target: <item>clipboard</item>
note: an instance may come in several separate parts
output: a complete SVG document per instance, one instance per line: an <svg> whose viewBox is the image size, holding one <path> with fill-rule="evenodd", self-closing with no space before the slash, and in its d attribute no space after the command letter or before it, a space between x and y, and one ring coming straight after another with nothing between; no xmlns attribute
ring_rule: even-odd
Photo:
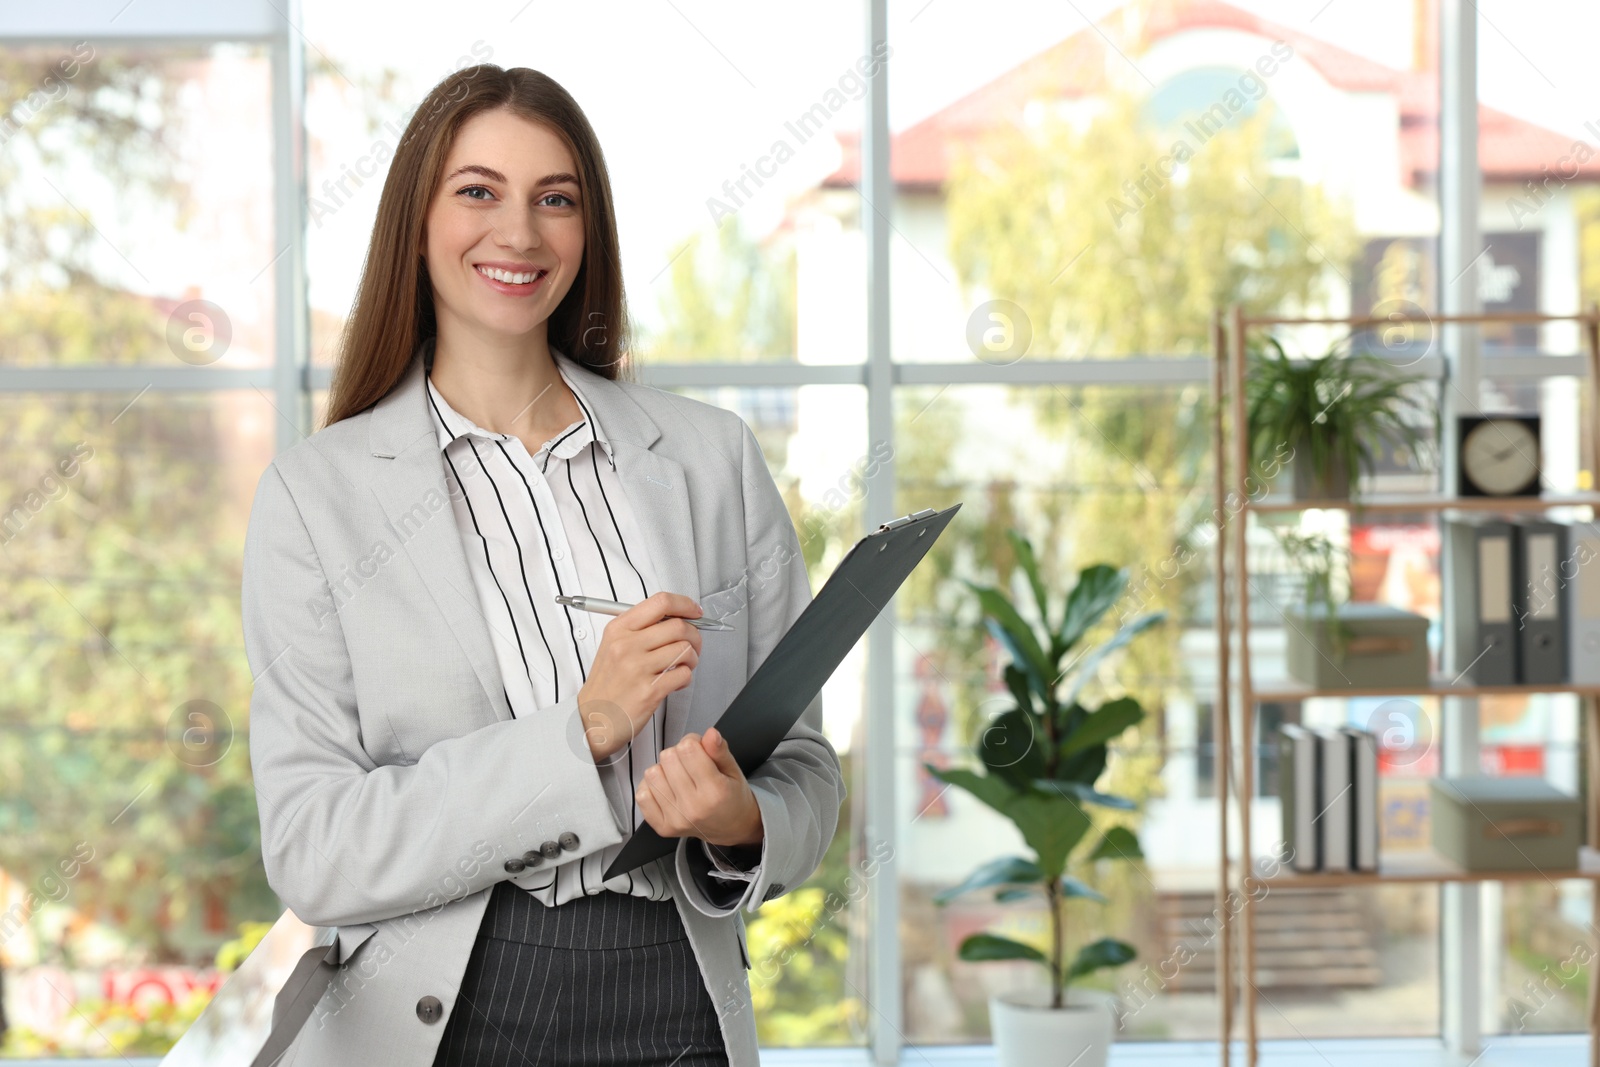
<svg viewBox="0 0 1600 1067"><path fill-rule="evenodd" d="M769 758L843 660L935 542L961 506L959 502L943 510L926 509L891 520L859 540L714 724L746 777ZM640 823L602 875L606 880L675 851L679 838L663 838L648 822Z"/></svg>

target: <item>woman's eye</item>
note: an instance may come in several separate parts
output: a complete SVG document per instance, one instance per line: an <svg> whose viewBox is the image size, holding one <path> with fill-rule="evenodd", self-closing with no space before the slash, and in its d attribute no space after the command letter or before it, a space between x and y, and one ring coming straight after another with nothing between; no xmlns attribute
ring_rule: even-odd
<svg viewBox="0 0 1600 1067"><path fill-rule="evenodd" d="M479 185L471 185L458 190L458 195L465 194L472 199L485 199L493 195L486 187ZM554 206L566 207L576 207L576 202L565 194L559 193L550 193L541 199L541 203L546 203L553 198L561 202ZM476 193L486 194L483 196L473 195Z"/></svg>

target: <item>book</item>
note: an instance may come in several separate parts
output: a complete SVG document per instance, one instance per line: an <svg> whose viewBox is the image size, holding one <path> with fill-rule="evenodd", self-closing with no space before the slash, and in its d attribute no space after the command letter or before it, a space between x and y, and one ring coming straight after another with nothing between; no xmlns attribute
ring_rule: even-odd
<svg viewBox="0 0 1600 1067"><path fill-rule="evenodd" d="M1279 789L1282 813L1282 833L1288 867L1300 873L1319 869L1320 854L1316 821L1319 771L1316 736L1298 724L1286 724L1278 730L1279 762Z"/></svg>
<svg viewBox="0 0 1600 1067"><path fill-rule="evenodd" d="M1377 804L1378 769L1376 736L1370 731L1348 726L1342 730L1350 749L1352 776L1352 870L1375 874L1378 865L1377 861L1379 830Z"/></svg>
<svg viewBox="0 0 1600 1067"><path fill-rule="evenodd" d="M1315 732L1318 762L1320 771L1317 794L1318 808L1314 820L1318 827L1318 838L1321 854L1320 870L1332 872L1352 871L1353 780L1350 742L1342 729L1320 729Z"/></svg>

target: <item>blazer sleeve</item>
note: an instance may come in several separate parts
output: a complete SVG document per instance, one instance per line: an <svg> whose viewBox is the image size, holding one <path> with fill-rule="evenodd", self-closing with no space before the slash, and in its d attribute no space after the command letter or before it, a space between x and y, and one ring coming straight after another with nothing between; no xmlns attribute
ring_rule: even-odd
<svg viewBox="0 0 1600 1067"><path fill-rule="evenodd" d="M584 736L574 694L533 716L499 722L432 745L411 765L377 765L363 748L352 666L339 616L308 612L306 604L326 599L327 585L322 564L293 494L274 460L259 480L245 540L241 606L245 648L254 679L249 728L250 752L261 827L263 857L268 884L301 921L318 926L354 925L440 907L512 877L505 864L568 832L577 836L577 848L562 853L564 862L609 847L625 837ZM417 664L416 685L427 685L427 664Z"/></svg>
<svg viewBox="0 0 1600 1067"><path fill-rule="evenodd" d="M754 844L746 850L723 850L734 863L716 862L701 838L681 838L675 856L677 874L691 904L707 916L724 917L741 908L754 915L764 903L803 883L819 865L834 836L846 792L839 757L824 732L820 691L767 760L747 777L761 813L765 832L756 858ZM742 441L740 470L747 548L745 624L749 635L749 670L754 673L813 598L795 527L750 427L740 418ZM740 870L740 881L716 877L714 871L728 872Z"/></svg>

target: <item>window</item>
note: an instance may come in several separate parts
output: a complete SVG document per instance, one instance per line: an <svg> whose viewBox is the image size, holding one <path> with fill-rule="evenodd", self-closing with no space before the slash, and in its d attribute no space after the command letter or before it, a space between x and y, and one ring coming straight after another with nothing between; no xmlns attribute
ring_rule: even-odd
<svg viewBox="0 0 1600 1067"><path fill-rule="evenodd" d="M749 924L759 1032L767 1047L987 1043L987 995L1041 977L1027 965L960 962L960 939L986 927L1037 938L1041 912L982 894L933 903L984 859L1020 849L1009 824L922 767L970 765L974 737L1006 695L965 580L1009 576L1006 529L1034 537L1057 597L1090 562L1129 567L1129 605L1170 614L1105 679L1140 695L1150 718L1119 742L1110 775L1137 801L1146 862L1098 874L1116 905L1073 912L1073 937L1114 933L1154 962L1186 943L1200 954L1160 989L1139 988L1138 965L1097 979L1138 1005L1120 1039L1215 1039L1214 959L1193 925L1211 910L1218 849L1213 762L1216 661L1209 393L1210 319L1220 303L1354 313L1441 302L1438 4L1347 0L1291 12L1267 0L990 7L954 0L883 4L888 50L863 46L860 3L808 5L805 18L714 3L468 12L308 0L292 29L277 4L133 4L118 12L15 10L0 16L6 73L0 129L0 369L9 584L0 630L12 667L0 692L0 903L10 1055L56 1039L73 1055L112 1055L88 1020L126 1019L141 1032L130 1053L164 1050L220 979L218 949L243 947L279 910L261 871L244 717L251 681L237 635L238 558L255 480L273 454L317 425L392 149L421 96L448 71L480 61L544 69L580 101L608 152L641 380L735 410L751 425L792 512L815 590L862 531L891 516L962 500L962 514L897 599L888 641L863 640L823 693L851 793L823 867ZM1450 930L1433 887L1274 895L1263 910L1264 1037L1438 1035L1444 1004L1478 1004L1484 1033L1567 1032L1584 1025L1580 981L1530 993L1527 983L1567 965L1591 907L1586 883L1484 888L1484 950L1493 976L1475 1002L1438 964ZM1482 255L1471 265L1486 308L1568 310L1600 295L1600 115L1577 114L1596 16L1574 2L1532 21L1502 0L1479 0ZM1564 485L1592 488L1575 428L1581 369L1529 358L1578 356L1576 333L1528 326L1484 332L1484 404L1539 411L1554 434L1547 464ZM1481 706L1476 747L1491 769L1576 783L1576 710L1568 701ZM1435 600L1438 556L1420 519L1397 516L1347 529L1362 596L1386 598L1414 579ZM1327 702L1262 709L1256 852L1273 844L1276 724L1365 721L1373 707ZM1423 766L1385 780L1385 841L1425 833ZM1257 619L1300 595L1294 570L1258 529ZM887 152L874 156L862 135L869 73L889 79ZM863 877L870 824L895 828L895 862ZM1301 930L1317 923L1338 951L1317 983ZM1440 357L1440 337L1380 337L1392 353ZM1295 354L1319 354L1338 338L1307 328L1284 333ZM1385 455L1383 477L1408 477L1408 457Z"/></svg>

